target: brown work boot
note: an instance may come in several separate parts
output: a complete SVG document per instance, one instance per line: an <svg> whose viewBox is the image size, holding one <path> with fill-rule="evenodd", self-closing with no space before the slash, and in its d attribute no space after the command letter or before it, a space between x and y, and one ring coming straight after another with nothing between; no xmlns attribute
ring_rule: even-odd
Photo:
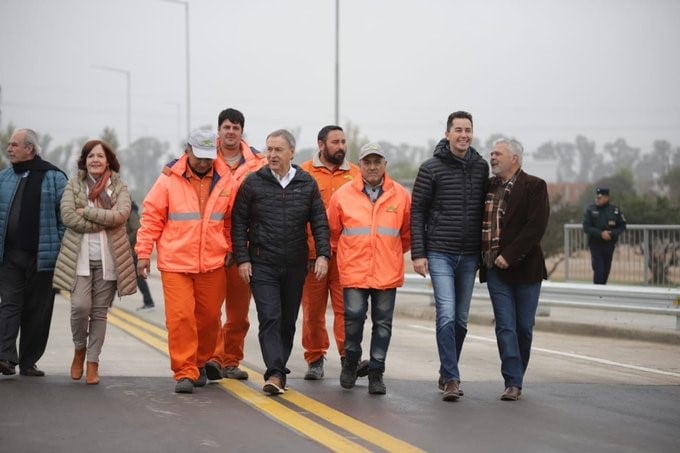
<svg viewBox="0 0 680 453"><path fill-rule="evenodd" d="M274 375L268 378L263 387L263 391L267 394L271 396L277 395L285 393L284 385L282 384L282 380L278 376Z"/></svg>
<svg viewBox="0 0 680 453"><path fill-rule="evenodd" d="M98 362L91 362L87 361L86 378L86 383L89 385L95 385L99 383L98 366Z"/></svg>
<svg viewBox="0 0 680 453"><path fill-rule="evenodd" d="M518 387L512 386L506 388L500 399L504 401L516 401L520 399L521 399L521 391Z"/></svg>
<svg viewBox="0 0 680 453"><path fill-rule="evenodd" d="M81 379L84 371L84 365L86 354L86 347L81 349L75 349L74 355L71 367L71 377L73 380L77 380Z"/></svg>
<svg viewBox="0 0 680 453"><path fill-rule="evenodd" d="M442 396L442 401L457 401L460 397L458 381L456 380L451 380L445 384L444 390Z"/></svg>

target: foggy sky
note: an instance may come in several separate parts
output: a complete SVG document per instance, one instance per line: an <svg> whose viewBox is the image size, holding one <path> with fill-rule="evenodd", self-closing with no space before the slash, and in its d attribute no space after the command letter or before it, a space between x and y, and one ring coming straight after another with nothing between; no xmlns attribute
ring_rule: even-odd
<svg viewBox="0 0 680 453"><path fill-rule="evenodd" d="M579 133L597 141L597 147L621 137L646 152L654 139L665 139L680 147L680 0L496 0L466 1L340 0L340 124L350 121L370 140L421 145L442 137L447 115L454 110L469 110L475 117L475 135L483 141L492 133L503 133L518 138L530 152L547 140L572 140ZM0 73L2 128L9 122L54 136L52 147L79 136L97 137L106 125L115 128L122 145L126 144L126 85L124 75L92 67L103 65L131 71L131 140L150 134L171 143L173 149L185 135L185 18L183 5L157 0L0 0ZM231 106L245 112L245 131L251 144L261 147L267 133L282 127L300 130L299 147L315 146L317 130L334 120L334 0L190 0L191 127L216 126L217 113Z"/></svg>

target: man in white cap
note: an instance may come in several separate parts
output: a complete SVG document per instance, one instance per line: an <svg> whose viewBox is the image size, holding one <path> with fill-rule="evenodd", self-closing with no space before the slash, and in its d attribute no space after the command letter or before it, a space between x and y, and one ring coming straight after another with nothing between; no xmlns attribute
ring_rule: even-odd
<svg viewBox="0 0 680 453"><path fill-rule="evenodd" d="M383 379L387 353L391 337L396 288L404 284L404 253L410 249L410 194L399 184L390 178L386 171L386 154L378 143L370 143L361 147L359 159L360 178L356 178L339 188L331 198L327 211L332 244L337 261L344 302L345 356L340 378L341 387L348 389L354 387L358 376L358 366L362 351L361 344L370 301L371 330L368 393L379 395L387 393Z"/></svg>
<svg viewBox="0 0 680 453"><path fill-rule="evenodd" d="M215 347L221 305L225 297L226 279L223 268L231 249L230 232L231 209L235 186L229 170L222 159L216 159L216 134L203 129L191 132L183 157L167 165L144 200L142 218L135 249L138 256L138 275L147 279L150 269L150 257L155 242L158 254L157 266L161 273L164 294L169 353L176 383L175 393L192 393L194 388L205 385L207 379L204 367Z"/></svg>

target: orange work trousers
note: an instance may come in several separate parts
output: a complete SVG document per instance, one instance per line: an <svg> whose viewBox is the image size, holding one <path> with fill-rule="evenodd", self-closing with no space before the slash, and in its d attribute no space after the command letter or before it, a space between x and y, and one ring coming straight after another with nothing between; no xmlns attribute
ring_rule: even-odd
<svg viewBox="0 0 680 453"><path fill-rule="evenodd" d="M166 325L168 333L168 344L171 366L176 382L185 377L195 382L199 376L199 370L212 355L220 322L220 309L226 290L226 281L223 267L209 272L192 274L187 273L161 272L165 306Z"/></svg>
<svg viewBox="0 0 680 453"><path fill-rule="evenodd" d="M327 353L329 346L329 338L326 327L326 314L328 298L330 293L331 303L334 315L333 326L333 331L338 351L341 357L345 357L344 344L345 337L344 324L344 313L343 292L340 283L336 257L334 256L330 259L328 272L325 278L317 280L313 272L308 272L303 289L301 305L303 314L302 337L302 344L305 351L304 358L308 364L316 361Z"/></svg>
<svg viewBox="0 0 680 453"><path fill-rule="evenodd" d="M245 338L249 328L249 305L251 297L251 288L239 275L237 266L233 265L225 268L226 280L226 298L225 303L226 321L223 326L218 326L217 340L214 351L210 360L219 363L221 367L238 366L244 357L244 346Z"/></svg>

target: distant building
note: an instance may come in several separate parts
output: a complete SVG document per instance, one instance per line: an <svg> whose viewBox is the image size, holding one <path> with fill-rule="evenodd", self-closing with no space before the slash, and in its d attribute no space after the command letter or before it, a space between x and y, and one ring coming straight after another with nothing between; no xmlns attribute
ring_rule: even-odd
<svg viewBox="0 0 680 453"><path fill-rule="evenodd" d="M547 186L548 191L551 202L561 195L563 201L567 204L572 205L576 205L586 189L589 187L590 183L548 183Z"/></svg>

